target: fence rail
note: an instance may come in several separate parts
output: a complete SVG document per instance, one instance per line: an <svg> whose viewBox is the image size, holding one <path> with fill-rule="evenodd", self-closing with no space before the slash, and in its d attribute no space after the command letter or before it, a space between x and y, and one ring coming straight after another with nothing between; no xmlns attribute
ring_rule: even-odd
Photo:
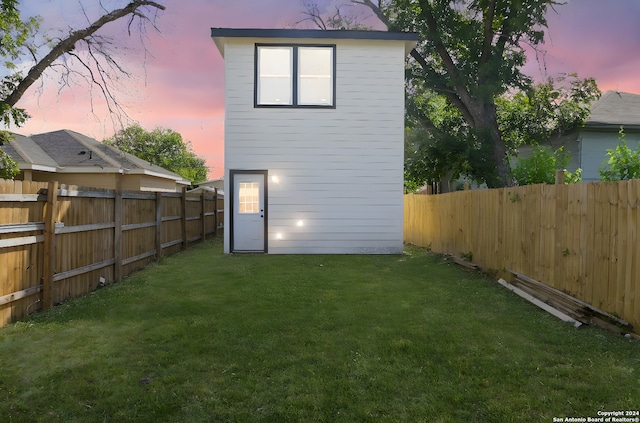
<svg viewBox="0 0 640 423"><path fill-rule="evenodd" d="M507 279L512 277L505 271L513 270L551 286L632 323L637 333L640 328L640 221L638 214L640 191L640 180L615 182L584 183L572 185L536 185L512 188L458 192L439 195L405 195L405 241L424 247L430 246L433 252L472 255L472 261L485 269L494 269L498 275Z"/></svg>
<svg viewBox="0 0 640 423"><path fill-rule="evenodd" d="M35 311L93 291L98 287L116 281L164 255L169 255L184 249L190 244L216 235L223 222L222 200L215 193L152 193L59 186L56 182L46 183L15 181L0 181L0 326L21 318Z"/></svg>

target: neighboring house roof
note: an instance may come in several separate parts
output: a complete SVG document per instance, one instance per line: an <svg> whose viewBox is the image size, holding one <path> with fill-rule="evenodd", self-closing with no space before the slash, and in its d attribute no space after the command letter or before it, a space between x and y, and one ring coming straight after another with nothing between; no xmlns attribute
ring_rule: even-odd
<svg viewBox="0 0 640 423"><path fill-rule="evenodd" d="M200 187L214 187L220 190L224 189L224 178L219 178L217 179L209 180L202 182L196 184Z"/></svg>
<svg viewBox="0 0 640 423"><path fill-rule="evenodd" d="M223 197L224 199L224 194L223 190L217 190L214 188L204 186L200 186L196 188L195 188L186 192L191 193L200 193L204 192L212 194L217 193L218 198L222 199Z"/></svg>
<svg viewBox="0 0 640 423"><path fill-rule="evenodd" d="M64 173L115 173L148 175L172 180L181 185L190 185L190 181L186 180L177 174L143 160L135 156L99 142L94 139L70 130L60 130L27 137L19 134L13 134L14 138L7 144L0 146L13 160L17 162L21 170L33 170Z"/></svg>
<svg viewBox="0 0 640 423"><path fill-rule="evenodd" d="M585 124L585 127L609 127L614 126L618 128L621 126L631 128L640 128L640 95L614 91L606 91L591 107L591 113Z"/></svg>

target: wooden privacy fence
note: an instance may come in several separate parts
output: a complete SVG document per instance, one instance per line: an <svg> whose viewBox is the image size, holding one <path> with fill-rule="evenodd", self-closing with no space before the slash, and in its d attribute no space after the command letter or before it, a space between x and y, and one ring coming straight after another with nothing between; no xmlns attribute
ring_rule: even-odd
<svg viewBox="0 0 640 423"><path fill-rule="evenodd" d="M492 269L506 279L511 278L506 270L513 270L551 286L632 323L637 333L640 328L640 224L638 213L640 193L640 179L631 181L586 183L571 185L537 185L491 190L465 191L439 195L405 195L405 241L419 246L430 247L435 252L472 256L472 261L485 269Z"/></svg>
<svg viewBox="0 0 640 423"><path fill-rule="evenodd" d="M169 255L184 249L190 244L216 234L222 223L222 200L214 193L189 194L184 191L172 193L103 190L70 186L58 186L57 182L45 183L0 180L0 327L38 310L90 292L100 286L114 282L164 255Z"/></svg>

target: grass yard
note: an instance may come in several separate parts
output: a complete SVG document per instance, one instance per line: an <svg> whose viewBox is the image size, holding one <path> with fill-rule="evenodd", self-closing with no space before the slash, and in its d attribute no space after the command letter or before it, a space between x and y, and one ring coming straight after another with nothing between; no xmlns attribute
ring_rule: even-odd
<svg viewBox="0 0 640 423"><path fill-rule="evenodd" d="M171 257L112 286L0 330L0 415L5 422L490 422L552 422L554 417L597 417L597 411L640 410L640 343L591 328L577 329L550 316L495 283L444 262L422 249L408 247L403 256L307 256L223 255L220 238Z"/></svg>

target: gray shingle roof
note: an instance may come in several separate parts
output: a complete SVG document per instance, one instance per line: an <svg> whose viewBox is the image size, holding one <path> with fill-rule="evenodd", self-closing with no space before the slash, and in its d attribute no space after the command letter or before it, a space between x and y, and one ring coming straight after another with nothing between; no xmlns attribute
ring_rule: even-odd
<svg viewBox="0 0 640 423"><path fill-rule="evenodd" d="M92 148L87 148L76 140L69 131L62 130L52 132L34 135L30 137L50 158L56 162L59 167L84 166L115 167L114 164L105 161L99 155L95 154Z"/></svg>
<svg viewBox="0 0 640 423"><path fill-rule="evenodd" d="M137 157L101 143L94 139L70 130L59 130L27 137L19 134L14 134L14 139L7 144L0 147L20 165L31 165L46 166L58 171L66 168L99 167L111 172L122 169L126 173L147 173L151 172L159 176L178 181L186 182L181 176Z"/></svg>
<svg viewBox="0 0 640 423"><path fill-rule="evenodd" d="M14 138L11 142L0 147L2 149L17 162L32 165L38 165L55 168L57 165L56 161L52 158L37 144L31 138L23 136L19 134L13 134Z"/></svg>
<svg viewBox="0 0 640 423"><path fill-rule="evenodd" d="M586 123L586 127L601 126L608 126L612 125L619 126L640 126L640 95L614 91L607 91L591 106L591 113Z"/></svg>

